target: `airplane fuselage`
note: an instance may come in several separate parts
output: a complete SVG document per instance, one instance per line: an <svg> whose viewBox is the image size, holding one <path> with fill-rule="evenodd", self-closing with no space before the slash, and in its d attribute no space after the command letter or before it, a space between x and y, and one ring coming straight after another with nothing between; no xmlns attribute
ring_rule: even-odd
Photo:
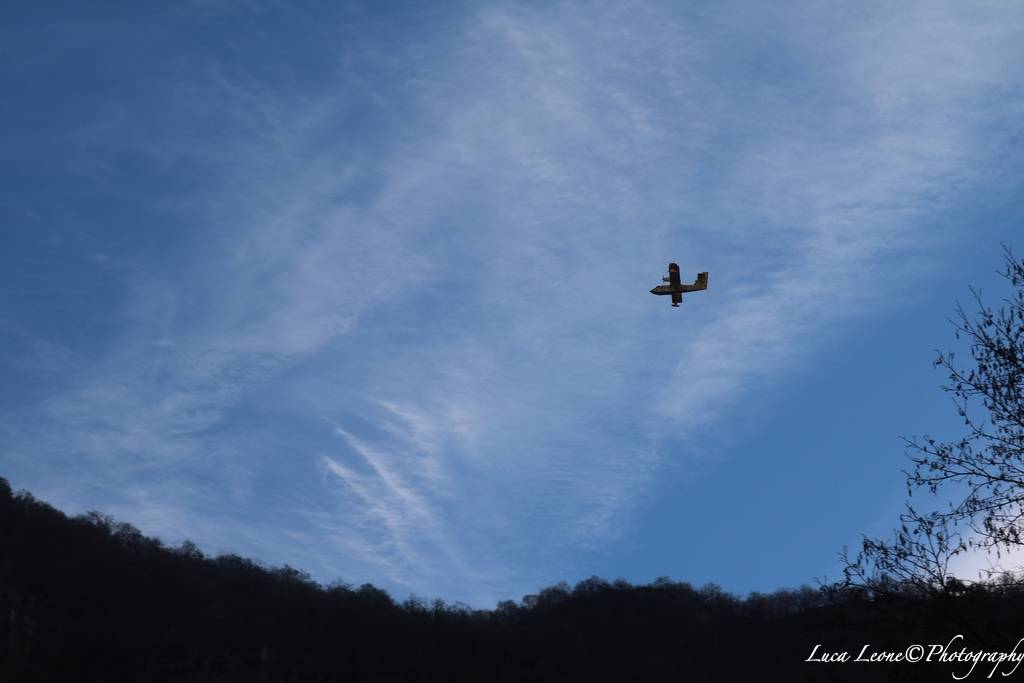
<svg viewBox="0 0 1024 683"><path fill-rule="evenodd" d="M677 296L681 302L681 296L683 291L681 286L674 286L670 284L668 285L662 285L651 288L650 293L657 295L677 295ZM681 304L673 301L672 306L677 307Z"/></svg>
<svg viewBox="0 0 1024 683"><path fill-rule="evenodd" d="M662 278L663 282L670 283L657 286L651 289L649 292L655 295L668 295L672 296L672 307L678 307L682 301L682 294L688 292L701 291L707 289L708 283L708 272L703 272L699 273L696 280L693 284L684 284L680 281L678 264L673 263L669 263L669 276Z"/></svg>

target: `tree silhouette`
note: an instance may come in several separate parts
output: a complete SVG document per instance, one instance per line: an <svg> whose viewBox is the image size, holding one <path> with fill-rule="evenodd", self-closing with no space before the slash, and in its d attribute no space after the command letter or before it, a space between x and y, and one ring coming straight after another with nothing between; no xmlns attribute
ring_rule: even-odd
<svg viewBox="0 0 1024 683"><path fill-rule="evenodd" d="M960 368L955 352L939 353L933 364L946 370L949 379L942 389L953 394L956 409L968 431L961 439L944 443L928 436L905 440L913 468L905 472L909 497L916 490L948 493L955 499L944 509L924 512L909 503L891 540L865 538L860 552L852 558L844 552L844 580L833 589L861 591L869 597L908 599L929 598L931 605L946 605L946 615L963 627L968 626L956 607L957 599L979 582L955 577L950 564L957 555L973 550L999 553L1021 545L1021 524L1024 517L1024 327L1024 265L1004 246L1006 269L1000 273L1015 289L997 310L985 305L976 289L971 291L979 310L974 320L957 305L957 320L952 321L957 339L965 338L970 344L971 367ZM1002 587L1015 578L1012 570L999 578Z"/></svg>
<svg viewBox="0 0 1024 683"><path fill-rule="evenodd" d="M908 485L927 488L934 493L953 484L965 484L966 493L960 502L936 515L943 520L971 523L976 536L969 543L986 548L1007 549L1021 545L1021 524L1024 519L1024 265L1014 257L1009 248L1005 248L1006 269L1002 274L1015 288L1014 294L996 311L983 304L979 293L971 290L979 307L978 320L970 320L959 305L956 338L967 337L974 366L964 370L956 365L955 353L940 353L934 364L947 370L949 383L943 388L953 394L957 409L967 428L967 435L954 442L939 442L928 437L909 441L914 469L908 475ZM982 411L981 419L973 413L972 405L980 401Z"/></svg>

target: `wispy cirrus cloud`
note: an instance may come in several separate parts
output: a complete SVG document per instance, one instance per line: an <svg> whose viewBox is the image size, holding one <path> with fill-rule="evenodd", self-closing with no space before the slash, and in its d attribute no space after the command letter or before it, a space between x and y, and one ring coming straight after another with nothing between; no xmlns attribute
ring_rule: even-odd
<svg viewBox="0 0 1024 683"><path fill-rule="evenodd" d="M735 410L750 387L783 377L845 321L882 302L873 292L914 277L893 267L943 239L928 232L936 210L955 205L995 158L1020 109L1020 13L993 5L964 16L956 6L908 5L896 10L721 5L713 13L652 3L600 3L588 6L499 4L442 19L437 37L385 28L368 14L332 17L334 29L314 32L320 78L239 65L226 57L190 56L197 73L151 93L153 100L84 127L88 148L130 150L174 179L199 171L206 181L173 195L145 189L181 231L166 254L113 248L107 265L135 290L118 301L123 319L100 362L74 369L68 385L8 421L18 441L74 460L84 482L102 480L106 497L65 491L66 500L98 504L123 487L156 531L202 508L212 539L249 528L243 549L279 562L298 557L319 576L380 576L387 586L486 602L564 576L583 557L620 537L670 451L695 450L693 436ZM711 273L711 290L684 307L686 331L644 292L669 259ZM165 136L131 121L168 105L174 117L157 116Z"/></svg>

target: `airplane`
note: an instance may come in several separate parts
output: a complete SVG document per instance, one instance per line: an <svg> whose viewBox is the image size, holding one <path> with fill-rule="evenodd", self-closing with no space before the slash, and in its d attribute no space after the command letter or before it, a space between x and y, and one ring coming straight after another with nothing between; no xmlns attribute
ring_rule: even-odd
<svg viewBox="0 0 1024 683"><path fill-rule="evenodd" d="M679 266L675 263L670 263L668 267L669 276L662 278L663 282L667 282L671 284L657 286L649 291L656 295L672 295L672 307L678 307L682 301L682 293L687 292L706 290L708 287L708 272L702 272L698 273L696 281L692 284L682 284L680 279Z"/></svg>

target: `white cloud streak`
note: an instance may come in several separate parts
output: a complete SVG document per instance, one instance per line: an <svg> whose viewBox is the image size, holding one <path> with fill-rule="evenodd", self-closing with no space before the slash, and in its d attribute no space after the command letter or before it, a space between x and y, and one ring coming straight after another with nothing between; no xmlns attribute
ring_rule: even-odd
<svg viewBox="0 0 1024 683"><path fill-rule="evenodd" d="M244 131L200 155L224 179L212 192L191 198L190 214L209 230L200 255L177 275L152 276L131 305L137 324L102 366L82 373L79 387L46 402L45 428L55 427L60 448L106 462L130 482L133 462L164 472L183 461L204 462L244 509L255 505L253 478L283 457L322 476L313 483L297 474L280 486L304 492L281 513L298 515L263 545L277 558L302 553L310 539L326 540L338 555L306 555L319 573L377 568L393 587L485 601L564 575L580 556L620 536L666 455L737 407L750 386L781 375L828 338L827 329L882 302L879 293L909 277L892 271L912 248L930 248L929 219L978 182L1010 115L1020 110L1021 13L992 4L968 15L954 5L916 4L856 11L797 4L767 10L741 4L691 16L654 3L537 6L489 5L463 21L451 39L424 47L430 57L400 91L408 132L391 141L353 141L342 132L353 105L344 90L350 71L312 92L289 96L216 68L201 87L211 108ZM681 317L644 293L669 258L711 273L711 290L686 301ZM229 427L257 397L266 411L289 423L289 450L256 457ZM151 154L172 159L182 151L158 146ZM178 478L168 490L177 495L189 484Z"/></svg>

